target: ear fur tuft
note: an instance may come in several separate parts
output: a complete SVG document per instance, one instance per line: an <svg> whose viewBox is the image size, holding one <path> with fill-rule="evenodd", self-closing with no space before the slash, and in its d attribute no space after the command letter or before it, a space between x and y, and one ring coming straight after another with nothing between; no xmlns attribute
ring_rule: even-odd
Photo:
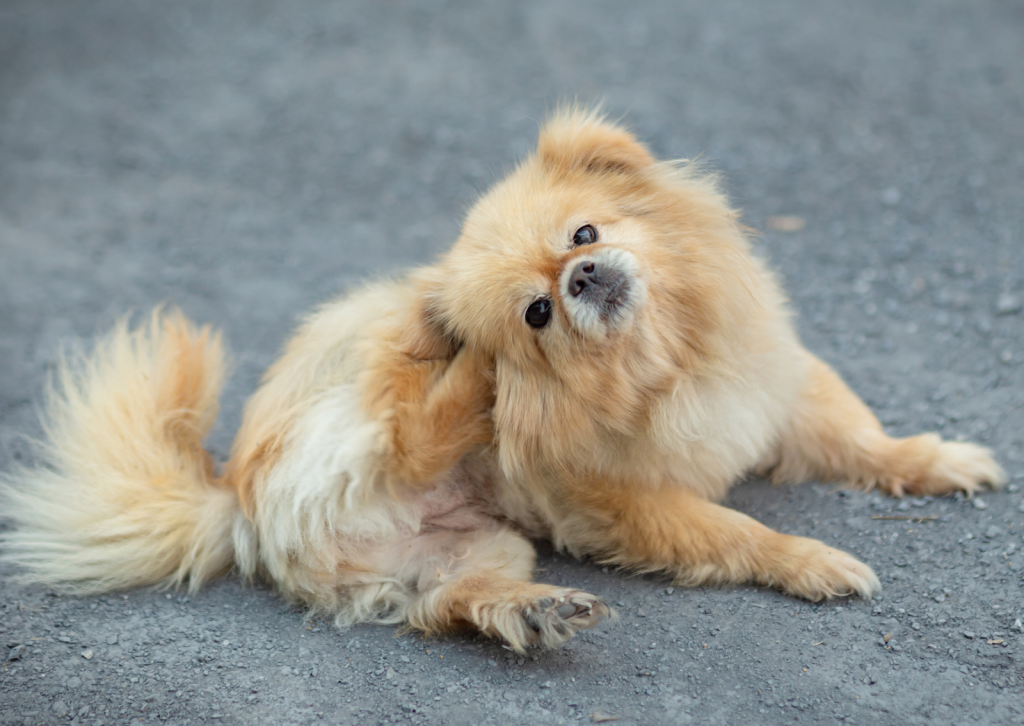
<svg viewBox="0 0 1024 726"><path fill-rule="evenodd" d="M573 105L564 107L554 113L541 129L538 142L538 156L544 165L567 171L582 171L590 173L635 173L655 164L655 160L643 145L627 130L608 121L599 108L589 109Z"/></svg>

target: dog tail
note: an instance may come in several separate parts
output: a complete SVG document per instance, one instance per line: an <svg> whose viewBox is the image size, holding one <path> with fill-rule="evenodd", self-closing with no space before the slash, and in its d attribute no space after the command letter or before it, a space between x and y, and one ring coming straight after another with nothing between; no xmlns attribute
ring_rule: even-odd
<svg viewBox="0 0 1024 726"><path fill-rule="evenodd" d="M61 361L50 387L45 427L48 441L40 444L40 466L18 471L0 483L0 512L13 520L15 529L0 533L0 557L23 568L17 577L25 582L40 582L68 592L91 593L146 585L175 586L187 582L190 591L231 567L234 557L232 528L244 525L236 493L215 481L211 458L201 443L215 421L224 368L220 336L206 327L197 330L181 313L156 310L148 324L132 331L124 320L86 356Z"/></svg>

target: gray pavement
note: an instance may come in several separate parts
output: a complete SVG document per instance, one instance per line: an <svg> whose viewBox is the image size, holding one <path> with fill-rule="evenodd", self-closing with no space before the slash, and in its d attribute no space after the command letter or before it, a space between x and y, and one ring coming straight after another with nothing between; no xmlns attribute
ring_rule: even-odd
<svg viewBox="0 0 1024 726"><path fill-rule="evenodd" d="M757 588L675 590L656 577L629 577L544 551L539 576L556 583L585 587L618 604L620 622L580 636L562 649L518 658L497 643L470 637L428 639L373 625L339 631L286 605L268 589L225 578L193 597L142 591L79 599L12 584L0 570L0 662L0 720L0 724L259 723L548 724L619 718L622 724L1024 723L1024 492L1024 5L1014 0L707 2L363 2L308 0L267 2L6 0L0 6L0 471L28 458L42 387L60 345L86 342L125 312L172 300L194 318L221 326L234 353L234 371L211 447L224 456L244 401L300 313L357 280L427 261L453 241L468 203L532 146L539 119L562 98L602 99L663 157L703 157L723 172L748 224L764 232L757 245L786 281L807 345L837 368L897 435L930 429L992 445L1013 479L1009 490L976 498L903 501L816 484L776 489L756 480L736 487L728 502L779 530L818 538L859 554L883 579L883 597L812 605ZM799 215L806 224L796 232L770 228L776 215Z"/></svg>

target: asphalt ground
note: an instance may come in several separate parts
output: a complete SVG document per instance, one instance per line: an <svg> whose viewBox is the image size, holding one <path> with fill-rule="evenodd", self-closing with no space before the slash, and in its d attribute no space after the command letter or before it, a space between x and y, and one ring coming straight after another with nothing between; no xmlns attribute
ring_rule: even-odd
<svg viewBox="0 0 1024 726"><path fill-rule="evenodd" d="M465 636L428 639L387 627L361 626L342 632L285 604L267 588L224 578L196 595L132 592L77 599L0 579L0 724L388 724L559 724L617 718L621 724L1024 723L1024 426L1024 5L1014 0L708 2L266 2L5 0L0 6L0 471L29 458L44 383L61 345L84 345L121 315L169 301L224 330L235 365L211 448L224 457L245 399L302 311L355 283L429 260L452 242L471 200L532 147L540 119L562 99L602 100L662 157L700 157L722 172L747 224L761 232L756 246L786 281L807 347L836 367L897 435L931 430L991 445L1012 478L1009 489L974 498L894 500L814 483L786 489L751 480L734 488L729 504L784 532L812 536L859 554L883 579L881 598L809 604L761 588L675 589L656 577L630 577L542 550L540 578L601 593L621 611L619 622L582 634L562 649L517 657L496 642Z"/></svg>

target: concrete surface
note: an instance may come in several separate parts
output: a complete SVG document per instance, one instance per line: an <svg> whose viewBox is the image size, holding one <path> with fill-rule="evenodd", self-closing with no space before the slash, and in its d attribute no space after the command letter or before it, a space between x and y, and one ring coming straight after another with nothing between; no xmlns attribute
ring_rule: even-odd
<svg viewBox="0 0 1024 726"><path fill-rule="evenodd" d="M726 178L748 224L764 231L759 247L786 279L807 345L837 367L897 434L932 429L992 445L1014 481L1009 491L962 499L896 501L819 484L778 490L756 481L736 487L729 503L786 532L818 537L859 554L882 577L883 597L812 605L760 589L673 590L656 578L632 578L547 553L541 561L545 580L586 587L618 604L622 619L555 651L516 658L497 643L457 636L434 641L371 625L341 633L286 606L268 590L225 578L194 598L143 591L74 599L0 582L0 724L264 723L548 724L620 719L619 724L1024 723L1024 540L1024 120L1024 6L1014 0L708 2L463 2L6 0L0 6L0 471L26 456L43 382L60 344L87 341L123 313L171 299L196 318L224 327L236 367L212 447L224 455L244 399L300 313L355 280L426 261L452 241L467 204L532 145L538 121L560 98L603 99L663 156L705 156ZM769 229L771 215L800 215L807 225L794 233Z"/></svg>

